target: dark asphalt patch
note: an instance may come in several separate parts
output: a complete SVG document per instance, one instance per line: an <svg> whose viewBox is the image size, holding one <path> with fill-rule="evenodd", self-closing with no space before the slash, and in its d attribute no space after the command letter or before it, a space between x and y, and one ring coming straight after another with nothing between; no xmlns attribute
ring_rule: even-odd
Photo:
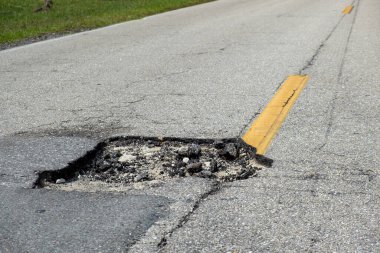
<svg viewBox="0 0 380 253"><path fill-rule="evenodd" d="M167 217L173 200L163 196L131 195L112 193L67 192L42 189L35 190L0 186L0 252L114 252L127 252L146 232L152 225L160 219Z"/></svg>
<svg viewBox="0 0 380 253"><path fill-rule="evenodd" d="M191 139L169 138L131 137L114 138L100 144L86 155L72 163L68 167L55 171L47 171L40 173L36 185L38 187L42 187L48 184L58 184L76 181L99 181L111 183L133 184L139 182L157 180L164 181L172 178L191 177L198 177L212 179L220 182L246 179L255 176L257 170L261 169L263 165L270 166L273 160L256 154L255 149L247 145L239 139Z"/></svg>

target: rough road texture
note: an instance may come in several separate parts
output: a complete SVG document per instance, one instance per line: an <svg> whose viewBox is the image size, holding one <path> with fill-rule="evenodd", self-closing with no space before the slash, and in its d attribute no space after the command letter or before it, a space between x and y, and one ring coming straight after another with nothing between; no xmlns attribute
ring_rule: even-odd
<svg viewBox="0 0 380 253"><path fill-rule="evenodd" d="M101 251L162 252L225 252L229 251L276 252L308 251L313 252L379 252L379 160L378 156L379 116L379 18L380 2L376 0L354 1L354 12L343 17L341 10L353 1L277 0L222 0L97 30L0 52L0 251L33 252ZM122 191L117 187L99 187L76 189L72 192L30 188L38 177L35 172L62 168L95 147L100 140L116 135L161 136L196 138L235 138L241 135L271 97L288 74L309 74L311 79L267 155L275 160L272 168L259 171L257 177L229 183L216 184L207 179L195 177L174 178L154 187L129 188Z"/></svg>
<svg viewBox="0 0 380 253"><path fill-rule="evenodd" d="M378 20L380 6L378 1L360 1L360 6L356 1L355 10L349 17L345 17L321 49L312 65L305 72L311 75L311 80L268 154L276 159L272 169L259 172L258 177L251 180L235 182L204 202L184 227L176 231L168 242L164 252L221 252L227 250L243 252L380 252L380 215L378 211L380 206L380 169L378 137L379 133L379 112L378 105L379 93L378 72L370 65L379 63L379 43L370 43L375 36L374 31L380 32L378 25L369 25L370 20Z"/></svg>
<svg viewBox="0 0 380 253"><path fill-rule="evenodd" d="M172 178L191 177L198 177L210 179L222 182L246 179L255 175L257 171L266 166L271 166L273 160L256 154L256 150L237 139L218 140L161 138L127 137L109 141L94 151L94 154L79 160L71 166L55 171L46 171L40 174L36 186L40 187L53 184L60 185L68 182L79 181L102 181L108 183L118 183L126 185L148 181L161 182Z"/></svg>

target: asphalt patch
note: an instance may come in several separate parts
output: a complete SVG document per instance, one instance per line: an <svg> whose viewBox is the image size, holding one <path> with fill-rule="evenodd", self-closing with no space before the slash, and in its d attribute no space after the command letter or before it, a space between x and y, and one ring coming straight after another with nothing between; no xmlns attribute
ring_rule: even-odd
<svg viewBox="0 0 380 253"><path fill-rule="evenodd" d="M272 160L260 155L256 155L256 150L239 139L191 139L169 138L128 137L110 139L98 145L96 149L61 170L55 171L47 171L40 173L36 186L40 187L53 184L62 184L77 181L101 181L106 183L131 184L154 180L165 181L173 178L190 177L199 177L222 182L246 179L255 176L257 171L264 167L271 166Z"/></svg>

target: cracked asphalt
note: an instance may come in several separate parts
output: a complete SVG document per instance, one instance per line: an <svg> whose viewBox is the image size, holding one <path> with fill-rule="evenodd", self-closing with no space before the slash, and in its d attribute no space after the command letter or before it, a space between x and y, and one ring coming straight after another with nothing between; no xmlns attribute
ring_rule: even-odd
<svg viewBox="0 0 380 253"><path fill-rule="evenodd" d="M374 0L342 0L338 1L310 0L220 0L104 28L0 51L0 246L0 252L317 252L380 252L380 237L379 124L380 1ZM266 155L274 159L272 168L261 170L256 178L220 184L201 178L188 178L168 181L162 185L137 189L85 189L71 192L32 188L39 171L60 169L95 147L98 142L112 136L131 135L197 138L228 138L241 136L264 107L287 76L294 74L309 74L310 80ZM351 14L344 15L340 12L349 4L355 5Z"/></svg>

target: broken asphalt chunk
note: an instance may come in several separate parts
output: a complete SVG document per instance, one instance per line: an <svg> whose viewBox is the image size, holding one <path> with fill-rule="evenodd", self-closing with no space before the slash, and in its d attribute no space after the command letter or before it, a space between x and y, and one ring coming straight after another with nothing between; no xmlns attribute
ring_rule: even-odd
<svg viewBox="0 0 380 253"><path fill-rule="evenodd" d="M193 174L201 171L202 169L202 163L200 162L195 162L197 163L192 163L186 166L187 173L188 171L191 174Z"/></svg>
<svg viewBox="0 0 380 253"><path fill-rule="evenodd" d="M223 156L227 159L232 160L237 158L238 156L238 151L237 146L233 143L229 143L225 145L225 146L221 153L220 151L221 156Z"/></svg>
<svg viewBox="0 0 380 253"><path fill-rule="evenodd" d="M193 144L195 143L191 144L188 148L188 156L191 158L198 158L200 156L201 152L201 148L199 144Z"/></svg>

